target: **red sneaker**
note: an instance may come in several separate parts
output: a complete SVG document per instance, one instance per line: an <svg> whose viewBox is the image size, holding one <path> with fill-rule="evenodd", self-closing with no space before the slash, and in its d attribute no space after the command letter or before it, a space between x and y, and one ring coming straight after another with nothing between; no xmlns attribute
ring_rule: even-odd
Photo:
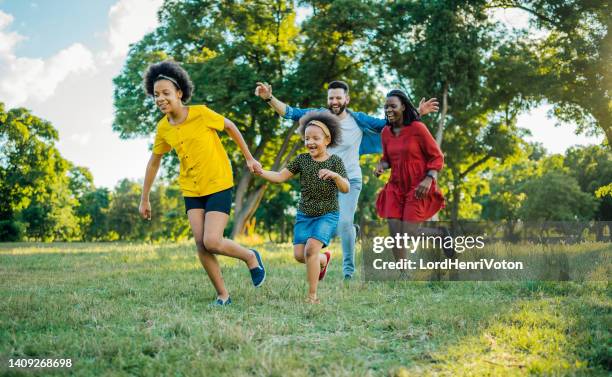
<svg viewBox="0 0 612 377"><path fill-rule="evenodd" d="M327 250L324 254L326 255L327 261L327 262L324 268L320 271L319 278L318 280L320 281L324 278L326 274L327 268L329 265L331 258L331 253L328 251Z"/></svg>

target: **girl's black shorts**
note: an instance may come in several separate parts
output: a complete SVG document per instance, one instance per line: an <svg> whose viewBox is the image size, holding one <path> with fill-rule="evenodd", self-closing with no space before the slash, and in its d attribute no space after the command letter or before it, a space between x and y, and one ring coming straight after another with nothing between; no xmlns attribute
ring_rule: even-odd
<svg viewBox="0 0 612 377"><path fill-rule="evenodd" d="M228 189L204 196L196 197L184 197L186 212L192 209L204 209L205 212L216 211L225 213L229 215L231 210L232 200L232 193L233 187Z"/></svg>

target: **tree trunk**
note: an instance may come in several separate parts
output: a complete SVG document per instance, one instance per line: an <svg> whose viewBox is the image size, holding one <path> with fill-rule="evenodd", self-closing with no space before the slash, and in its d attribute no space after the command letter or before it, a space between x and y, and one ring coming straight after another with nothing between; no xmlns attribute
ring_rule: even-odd
<svg viewBox="0 0 612 377"><path fill-rule="evenodd" d="M593 112L593 115L599 127L603 129L607 142L609 148L612 148L612 118L609 112L603 111L605 112L596 112L598 113Z"/></svg>
<svg viewBox="0 0 612 377"><path fill-rule="evenodd" d="M442 102L442 109L439 120L438 124L438 128L436 132L436 141L439 147L441 148L443 137L443 133L448 107L448 84L444 83L444 88ZM430 221L439 221L439 214L437 213L428 220Z"/></svg>
<svg viewBox="0 0 612 377"><path fill-rule="evenodd" d="M253 189L248 193L248 188L254 178L247 169L242 175L241 179L236 189L234 226L230 237L234 239L237 235L245 233L247 223L254 215L263 197L267 186L267 182ZM285 137L273 164L271 170L277 171L285 166L302 143L302 142L296 142L288 153L286 153L293 135L298 126L298 122L295 122L286 132ZM256 158L260 157L264 149L263 144L269 143L260 143L254 155Z"/></svg>
<svg viewBox="0 0 612 377"><path fill-rule="evenodd" d="M439 120L438 124L438 128L436 134L436 142L441 149L443 138L443 134L445 123L445 119L447 114L448 108L448 84L445 82L444 87L442 101L442 109Z"/></svg>
<svg viewBox="0 0 612 377"><path fill-rule="evenodd" d="M239 234L245 234L246 226L253 216L263 197L268 184L264 184L255 190L250 193L247 197L245 205L242 208L240 212L236 212L235 217L234 226L232 231L231 238L235 238Z"/></svg>
<svg viewBox="0 0 612 377"><path fill-rule="evenodd" d="M460 188L460 183L458 179L454 179L453 182L452 194L451 213L451 228L454 232L458 227L458 219L459 205L461 189Z"/></svg>

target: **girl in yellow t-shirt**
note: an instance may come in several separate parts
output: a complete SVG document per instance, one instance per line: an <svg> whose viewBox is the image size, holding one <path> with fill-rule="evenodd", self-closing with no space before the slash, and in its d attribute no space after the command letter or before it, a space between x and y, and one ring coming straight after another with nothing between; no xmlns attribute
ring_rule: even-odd
<svg viewBox="0 0 612 377"><path fill-rule="evenodd" d="M203 105L186 106L194 88L188 74L178 63L171 61L163 61L149 67L144 77L144 85L147 94L153 96L156 104L164 116L158 123L153 149L146 171L139 211L143 218L151 219L151 206L149 200L149 194L163 155L173 149L177 152L180 162L179 183L184 196L186 211L195 240L199 259L217 292L217 299L212 303L221 306L231 304L231 299L225 287L220 268L215 254L237 258L245 262L250 271L253 283L257 288L264 282L266 274L260 255L256 250L246 248L229 239L223 238L223 232L227 224L231 208L233 181L231 165L226 152L218 136L218 131L225 131L241 149L250 171L258 174L262 171L261 164L253 158L240 132L233 122Z"/></svg>

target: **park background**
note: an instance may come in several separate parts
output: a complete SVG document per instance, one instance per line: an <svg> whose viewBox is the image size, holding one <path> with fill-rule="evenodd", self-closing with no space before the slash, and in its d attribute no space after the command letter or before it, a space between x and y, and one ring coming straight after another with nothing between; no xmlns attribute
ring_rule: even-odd
<svg viewBox="0 0 612 377"><path fill-rule="evenodd" d="M196 88L191 104L203 103L237 123L252 151L266 168L280 169L303 146L293 123L281 120L253 91L255 81L269 81L277 98L300 108L326 105L325 83L338 78L351 84L351 109L381 115L385 91L401 87L417 102L422 97L437 97L441 112L423 118L445 153L445 166L438 180L448 202L440 220L541 221L612 221L612 132L610 8L608 2L587 0L409 1L171 1L151 0L49 1L0 1L0 241L2 295L1 357L72 356L79 360L79 374L98 374L108 369L125 374L331 375L430 374L606 374L610 369L610 291L607 283L353 283L342 285L338 262L322 289L323 305L317 308L291 304L303 294L303 269L291 262L290 236L298 194L297 181L273 186L249 174L237 148L223 136L233 166L236 185L234 209L227 235L260 246L276 274L258 294L245 286L243 268L225 260L227 282L238 302L229 312L210 312L201 296L213 292L196 260L176 176L179 161L168 153L151 196L153 220L143 222L138 213L141 185L159 112L144 92L140 80L148 64L172 57L190 72ZM374 220L374 200L384 181L372 175L378 156L362 157L364 180L356 222ZM594 243L582 248L604 250L610 244Z"/></svg>
<svg viewBox="0 0 612 377"><path fill-rule="evenodd" d="M423 97L438 97L441 111L424 119L445 153L446 165L438 179L448 203L440 220L612 220L612 162L610 149L611 131L609 9L605 1L498 1L364 2L360 1L286 2L173 2L123 1L111 6L109 30L90 43L101 50L95 53L79 42L44 60L17 56L19 44L27 44L29 39L12 30L13 16L2 11L3 61L1 89L0 240L140 240L185 239L190 233L176 179L178 162L174 154L167 155L152 196L153 221L142 222L137 209L151 139L160 113L142 89L141 77L148 64L170 58L180 61L191 74L196 88L192 103L203 103L236 122L257 159L267 168L279 169L302 148L295 125L281 119L253 93L255 81L264 80L272 84L276 96L292 106L317 107L326 105L325 83L338 78L351 84L351 109L380 115L386 88L403 88L416 102ZM286 241L290 236L298 191L296 182L273 186L249 174L235 146L224 137L233 165L236 186L234 211L228 235L259 234L270 240ZM364 182L356 222L375 219L374 201L386 177L377 180L371 172L379 156L364 156L363 161ZM538 142L529 133L542 128L540 117L523 117L534 109L547 109L559 127L550 127ZM32 15L40 12L36 3L3 1L2 7ZM591 135L580 145L563 144L563 132ZM53 39L66 39L61 24L47 34ZM93 79L99 75L107 76L102 88ZM43 43L45 36L34 34L32 44ZM97 174L104 177L104 184L94 185Z"/></svg>

